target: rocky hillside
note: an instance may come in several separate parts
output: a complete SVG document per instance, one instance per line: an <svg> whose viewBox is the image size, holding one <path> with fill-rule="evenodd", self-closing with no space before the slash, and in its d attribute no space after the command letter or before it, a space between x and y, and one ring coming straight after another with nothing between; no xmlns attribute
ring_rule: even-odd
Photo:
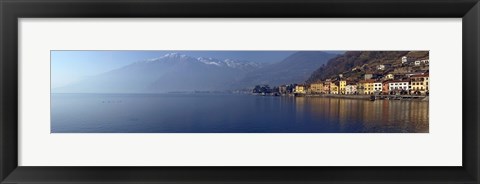
<svg viewBox="0 0 480 184"><path fill-rule="evenodd" d="M308 83L314 82L320 80L324 80L328 78L336 77L340 74L347 78L358 78L362 75L368 72L372 72L373 73L378 72L375 67L379 65L385 65L398 66L402 64L401 58L404 56L411 58L411 60L415 60L428 59L429 57L429 51L349 51L341 55L331 59L326 64L315 70L307 81Z"/></svg>

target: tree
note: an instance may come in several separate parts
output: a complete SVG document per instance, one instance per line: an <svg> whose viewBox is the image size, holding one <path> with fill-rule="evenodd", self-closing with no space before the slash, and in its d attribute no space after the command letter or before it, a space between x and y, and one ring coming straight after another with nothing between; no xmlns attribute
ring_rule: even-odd
<svg viewBox="0 0 480 184"><path fill-rule="evenodd" d="M252 92L255 93L261 93L261 86L260 85L256 85Z"/></svg>

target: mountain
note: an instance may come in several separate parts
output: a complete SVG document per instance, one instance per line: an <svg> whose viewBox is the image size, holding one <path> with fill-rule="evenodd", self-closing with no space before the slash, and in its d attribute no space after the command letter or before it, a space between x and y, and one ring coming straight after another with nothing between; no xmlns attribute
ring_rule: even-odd
<svg viewBox="0 0 480 184"><path fill-rule="evenodd" d="M402 56L406 56L414 60L429 59L429 51L348 51L343 54L329 60L327 64L318 68L319 69L315 70L307 81L309 83L334 77L338 76L338 74L343 74L344 77L349 78L347 77L357 78L361 75L366 72L370 72L375 71L375 66L380 65L400 65ZM363 68L357 72L355 69L358 68Z"/></svg>
<svg viewBox="0 0 480 184"><path fill-rule="evenodd" d="M200 57L196 58L182 54L170 53L161 57L137 62L78 82L59 88L52 89L52 92L59 93L144 93L186 91L211 91L231 89L235 85L235 81L237 81L244 77L248 72L263 67L258 63L228 59L222 60L211 58Z"/></svg>
<svg viewBox="0 0 480 184"><path fill-rule="evenodd" d="M280 62L274 63L252 71L246 74L245 78L244 78L238 82L238 85L244 87L250 87L261 84L267 84L273 86L284 84L298 83L302 83L310 77L313 71L314 71L324 64L330 59L338 55L337 54L319 51L300 51L294 53Z"/></svg>

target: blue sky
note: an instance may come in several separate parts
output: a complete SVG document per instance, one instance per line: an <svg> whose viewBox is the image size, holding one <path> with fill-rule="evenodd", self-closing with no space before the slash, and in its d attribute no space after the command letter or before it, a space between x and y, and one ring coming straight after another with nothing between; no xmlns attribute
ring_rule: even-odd
<svg viewBox="0 0 480 184"><path fill-rule="evenodd" d="M52 88L60 87L65 85L82 79L88 77L100 74L135 62L159 57L169 53L175 52L184 54L195 57L210 57L220 59L233 59L257 62L277 62L282 60L297 51L51 51L51 82Z"/></svg>

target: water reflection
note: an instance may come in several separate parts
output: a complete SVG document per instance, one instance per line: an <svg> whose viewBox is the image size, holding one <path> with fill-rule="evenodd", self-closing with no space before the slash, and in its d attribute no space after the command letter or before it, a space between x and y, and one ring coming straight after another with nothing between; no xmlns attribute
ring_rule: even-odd
<svg viewBox="0 0 480 184"><path fill-rule="evenodd" d="M298 121L305 120L305 114L310 114L318 122L328 122L333 126L338 126L340 132L351 132L351 130L358 130L358 132L422 132L424 133L429 131L428 114L429 105L428 101L413 101L391 100L381 100L373 101L354 99L326 98L317 97L296 97L295 100L296 112Z"/></svg>
<svg viewBox="0 0 480 184"><path fill-rule="evenodd" d="M420 101L405 101L383 100L373 101L354 99L326 98L318 97L273 97L269 96L198 94L93 94L53 94L51 101L51 131L67 133L172 133L359 133L363 132L374 133L384 132L393 133L405 133L429 132L428 117L428 102Z"/></svg>

